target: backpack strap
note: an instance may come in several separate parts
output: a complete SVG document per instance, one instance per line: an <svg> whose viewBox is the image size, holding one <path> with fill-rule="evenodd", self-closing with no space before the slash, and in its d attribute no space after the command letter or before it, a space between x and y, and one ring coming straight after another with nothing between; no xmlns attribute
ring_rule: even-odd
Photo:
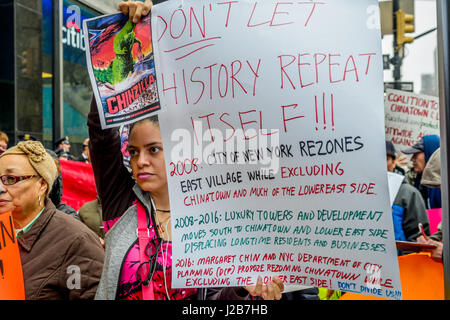
<svg viewBox="0 0 450 320"><path fill-rule="evenodd" d="M147 213L145 209L142 204L138 201L136 205L137 207L137 213L138 231L137 229L139 243L140 257L140 263L147 261L148 257L147 258L144 251L147 245L151 238L155 237L155 233L153 227L147 228ZM143 300L154 300L153 281L150 279L148 286L142 285L142 292Z"/></svg>

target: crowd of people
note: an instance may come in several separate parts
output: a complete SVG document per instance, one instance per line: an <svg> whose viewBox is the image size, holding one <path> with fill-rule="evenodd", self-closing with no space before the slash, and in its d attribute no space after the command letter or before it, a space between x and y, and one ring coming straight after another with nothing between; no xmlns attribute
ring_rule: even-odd
<svg viewBox="0 0 450 320"><path fill-rule="evenodd" d="M440 224L438 227L438 232L430 236L430 225L427 209L441 208L440 173L440 140L438 135L425 135L414 145L401 151L401 154L396 152L394 145L391 141L386 141L387 167L388 171L397 173L404 176L402 183L395 197L392 207L395 239L401 241L413 241L426 244L434 243L437 248L432 250L432 257L438 261L442 261L442 235ZM412 166L406 173L402 166L405 162L407 153L411 155ZM419 224L423 227L424 234L420 231ZM409 252L399 252L399 254L404 254Z"/></svg>
<svg viewBox="0 0 450 320"><path fill-rule="evenodd" d="M57 140L53 151L44 148L41 142L29 136L22 137L20 142L8 148L9 140L5 133L0 132L0 213L11 212L14 219L14 226L19 246L24 278L26 299L48 299L191 300L210 299L217 300L276 299L328 299L337 293L330 290L322 298L318 288L310 288L284 294L284 283L276 275L268 284L263 284L261 276L255 285L235 287L176 289L171 287L172 256L172 234L169 196L160 127L156 116L133 123L128 130L128 159L124 165L123 148L120 133L117 129L102 129L96 102L93 96L88 117L89 138L84 139L82 154L76 159L70 152L70 142L68 136ZM437 245L431 252L432 258L442 262L442 231L440 225L437 232L431 235L427 210L441 207L440 178L440 136L426 135L410 148L398 152L390 141L386 141L387 171L405 176L393 202L392 212L395 240ZM98 196L96 200L88 202L77 211L62 202L62 180L60 163L61 159L84 162L92 164ZM135 22L150 11L152 1L141 2L122 2L118 8ZM408 169L406 155L411 155L412 167ZM77 271L80 276L77 282L71 280ZM418 225L423 225L424 234L420 232ZM409 253L398 251L399 255Z"/></svg>

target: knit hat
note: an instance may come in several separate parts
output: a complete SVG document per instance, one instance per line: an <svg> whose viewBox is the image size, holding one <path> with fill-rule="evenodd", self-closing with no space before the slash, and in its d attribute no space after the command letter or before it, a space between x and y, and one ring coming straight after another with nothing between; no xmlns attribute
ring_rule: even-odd
<svg viewBox="0 0 450 320"><path fill-rule="evenodd" d="M54 161L50 155L46 151L41 142L37 141L26 141L20 142L17 145L10 148L0 155L0 159L1 158L7 155L26 155L30 163L37 173L47 182L48 186L47 194L49 194L55 180L58 176L58 170L56 165Z"/></svg>
<svg viewBox="0 0 450 320"><path fill-rule="evenodd" d="M396 157L396 152L394 144L390 141L386 140L386 152L388 156L390 156L394 158Z"/></svg>

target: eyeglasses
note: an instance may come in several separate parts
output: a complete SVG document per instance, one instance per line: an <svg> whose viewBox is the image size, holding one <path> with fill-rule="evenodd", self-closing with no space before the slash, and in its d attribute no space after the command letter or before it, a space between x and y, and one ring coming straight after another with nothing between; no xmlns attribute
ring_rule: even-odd
<svg viewBox="0 0 450 320"><path fill-rule="evenodd" d="M144 286L148 286L153 275L156 269L156 260L158 255L159 249L160 251L162 241L161 238L152 238L147 244L144 252L147 257L149 257L149 260L144 262L140 264L136 272L136 277L139 282Z"/></svg>
<svg viewBox="0 0 450 320"><path fill-rule="evenodd" d="M13 185L21 181L29 179L36 177L39 177L36 175L29 175L21 176L7 175L3 175L1 176L0 177L1 182L2 180L3 185L8 186Z"/></svg>

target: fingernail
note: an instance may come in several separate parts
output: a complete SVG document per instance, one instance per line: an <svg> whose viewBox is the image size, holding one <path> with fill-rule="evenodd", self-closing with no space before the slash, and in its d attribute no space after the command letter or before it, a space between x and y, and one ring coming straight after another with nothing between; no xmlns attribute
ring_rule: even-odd
<svg viewBox="0 0 450 320"><path fill-rule="evenodd" d="M147 13L146 9L145 11L144 9L142 12L143 15L146 15Z"/></svg>
<svg viewBox="0 0 450 320"><path fill-rule="evenodd" d="M133 20L134 23L137 23L138 21L137 17L136 19L135 17Z"/></svg>

